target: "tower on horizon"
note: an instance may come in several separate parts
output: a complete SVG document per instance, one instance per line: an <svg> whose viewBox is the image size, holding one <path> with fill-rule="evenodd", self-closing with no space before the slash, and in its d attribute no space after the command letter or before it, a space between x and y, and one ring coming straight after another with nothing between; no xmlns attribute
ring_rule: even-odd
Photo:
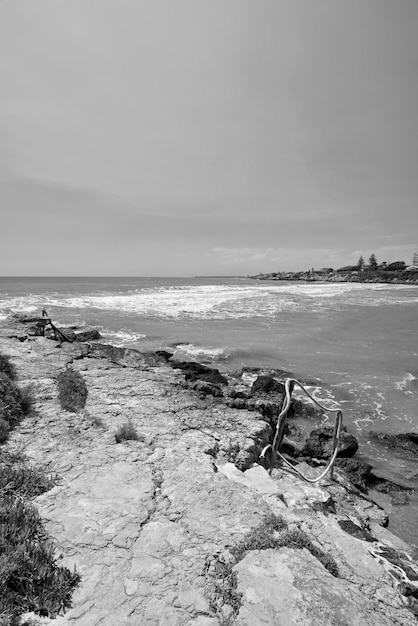
<svg viewBox="0 0 418 626"><path fill-rule="evenodd" d="M413 255L413 259L412 264L418 266L418 252L415 252Z"/></svg>

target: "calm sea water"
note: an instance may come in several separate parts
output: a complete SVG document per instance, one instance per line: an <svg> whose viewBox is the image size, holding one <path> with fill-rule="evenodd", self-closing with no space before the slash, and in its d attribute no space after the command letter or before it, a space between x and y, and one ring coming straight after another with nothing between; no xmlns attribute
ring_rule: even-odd
<svg viewBox="0 0 418 626"><path fill-rule="evenodd" d="M262 282L242 278L66 278L0 278L0 317L12 311L39 312L43 306L58 324L97 326L110 343L146 350L164 348L175 352L176 358L189 358L212 364L224 370L235 371L244 365L284 369L303 377L316 378L318 382L315 392L319 397L337 400L342 406L345 424L360 440L362 456L372 462L379 472L392 479L406 481L412 487L418 488L417 468L401 454L391 453L370 441L368 431L372 429L390 433L418 431L418 285L407 285ZM409 506L392 507L388 498L375 494L389 511L392 527L400 534L418 544L418 500L412 495Z"/></svg>

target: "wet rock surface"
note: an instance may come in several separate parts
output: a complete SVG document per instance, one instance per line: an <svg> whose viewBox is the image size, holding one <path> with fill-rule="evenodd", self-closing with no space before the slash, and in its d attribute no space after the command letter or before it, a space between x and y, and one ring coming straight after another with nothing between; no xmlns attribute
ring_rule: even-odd
<svg viewBox="0 0 418 626"><path fill-rule="evenodd" d="M383 512L377 506L326 477L317 486L310 485L278 467L271 475L255 462L263 445L271 440L274 431L262 411L229 407L225 398L186 387L182 368L173 369L162 355L143 354L100 344L65 343L59 348L47 338L29 338L23 343L3 329L0 333L1 351L10 356L17 368L20 382L33 384L37 410L13 432L9 445L14 450L22 450L35 463L40 463L61 477L58 485L35 501L58 548L62 563L81 572L82 581L73 598L73 607L64 615L41 623L117 626L221 626L269 624L371 624L408 626L416 622L413 612L418 568L408 557L410 548L384 528ZM338 566L338 578L330 574L313 550L288 546L272 549L246 541L246 536L264 537L266 522L270 515L281 517L289 531L303 531L319 553L330 554ZM86 408L76 415L59 408L56 375L69 365L81 373L89 390ZM114 432L129 420L136 429L139 439L116 444ZM372 542L353 535L338 523L349 521L372 535ZM226 388L226 384L197 377L186 384L205 383ZM303 463L298 466L305 475L322 471ZM247 545L236 557L234 546Z"/></svg>
<svg viewBox="0 0 418 626"><path fill-rule="evenodd" d="M381 433L374 431L368 431L371 438L379 443L392 449L394 449L406 454L409 458L418 459L418 433L414 433L388 434Z"/></svg>
<svg viewBox="0 0 418 626"><path fill-rule="evenodd" d="M333 444L334 428L329 426L324 426L311 432L302 451L302 455L313 457L320 459L326 459L331 457ZM339 448L337 457L351 457L358 451L358 443L356 438L351 434L342 429L340 433Z"/></svg>

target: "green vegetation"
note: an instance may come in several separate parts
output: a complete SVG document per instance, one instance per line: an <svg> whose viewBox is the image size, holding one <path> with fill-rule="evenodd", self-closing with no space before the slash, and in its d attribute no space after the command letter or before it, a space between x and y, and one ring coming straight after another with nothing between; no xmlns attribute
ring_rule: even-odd
<svg viewBox="0 0 418 626"><path fill-rule="evenodd" d="M73 590L80 580L79 574L58 566L54 553L54 548L45 530L36 508L31 504L30 499L50 489L56 482L55 478L47 476L42 469L29 466L23 455L9 452L4 446L0 446L0 625L17 626L23 613L31 611L43 616L54 617L69 606ZM32 388L20 389L15 382L16 371L8 357L0 354L0 443L6 442L10 431L31 409L33 404Z"/></svg>
<svg viewBox="0 0 418 626"><path fill-rule="evenodd" d="M58 375L57 382L58 382L59 400L62 408L71 412L77 412L84 408L87 398L88 392L86 384L80 373L71 369L66 369Z"/></svg>
<svg viewBox="0 0 418 626"><path fill-rule="evenodd" d="M19 624L19 616L25 612L32 611L43 616L54 617L70 605L71 593L80 580L79 574L58 566L54 554L54 549L51 545L37 511L32 505L15 496L1 496L0 508L0 623L15 625Z"/></svg>
<svg viewBox="0 0 418 626"><path fill-rule="evenodd" d="M277 542L276 533L287 529L287 524L281 517L273 515L266 516L262 523L247 534L242 541L235 545L231 551L237 562L241 560L245 555L245 553L251 550L264 550L277 547Z"/></svg>
<svg viewBox="0 0 418 626"><path fill-rule="evenodd" d="M125 440L139 440L139 436L132 422L128 421L126 423L119 427L115 433L115 438L117 443L120 443Z"/></svg>
<svg viewBox="0 0 418 626"><path fill-rule="evenodd" d="M0 443L4 443L8 439L9 431L15 427L23 417L29 413L33 405L33 400L32 391L30 387L23 389L19 388L15 382L8 376L4 372L0 372Z"/></svg>
<svg viewBox="0 0 418 626"><path fill-rule="evenodd" d="M2 497L13 495L17 495L21 498L28 498L35 497L51 489L56 483L56 479L46 475L43 469L29 466L21 455L11 453L0 446L0 493Z"/></svg>

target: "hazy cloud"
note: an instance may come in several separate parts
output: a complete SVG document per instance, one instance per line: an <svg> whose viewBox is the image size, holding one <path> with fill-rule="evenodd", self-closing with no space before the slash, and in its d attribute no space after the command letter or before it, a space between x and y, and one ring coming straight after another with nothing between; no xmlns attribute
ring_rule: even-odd
<svg viewBox="0 0 418 626"><path fill-rule="evenodd" d="M356 252L407 259L418 246L418 126L415 119L418 106L417 56L418 4L409 0L316 0L259 0L175 0L123 0L6 0L0 4L0 205L5 226L0 235L0 273L48 273L50 255L54 256L54 273L171 274L249 273L263 270L290 269L351 263Z"/></svg>

